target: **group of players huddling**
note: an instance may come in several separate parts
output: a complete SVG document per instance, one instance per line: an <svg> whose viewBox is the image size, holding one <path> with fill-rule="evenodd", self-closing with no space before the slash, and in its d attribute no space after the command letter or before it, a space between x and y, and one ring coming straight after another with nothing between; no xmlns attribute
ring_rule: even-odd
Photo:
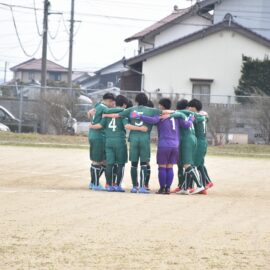
<svg viewBox="0 0 270 270"><path fill-rule="evenodd" d="M150 134L153 125L157 125L158 135L157 160L160 189L155 193L160 194L168 194L172 193L188 195L193 194L207 194L207 189L211 188L213 184L209 177L204 163L204 159L207 151L206 126L208 119L207 113L202 110L202 103L196 99L189 101L183 99L177 102L176 111L171 111L171 100L167 98L159 99L159 108L153 108L153 104L144 93L138 93L135 100L137 106L133 106L131 101L122 95L115 96L111 93L106 93L101 102L96 104L94 109L88 112L91 121L89 129L90 158L92 162L90 170L91 180L89 188L93 190L103 190L111 192L125 192L122 183L128 153L126 139L126 130L129 130L129 159L131 163L131 168L130 172L132 181L131 193L150 193L149 182L151 170L150 166L151 144ZM171 187L174 176L173 165L178 164L178 186L171 192ZM106 185L104 188L100 183L100 177L105 170ZM140 177L138 177L138 167L140 161Z"/></svg>

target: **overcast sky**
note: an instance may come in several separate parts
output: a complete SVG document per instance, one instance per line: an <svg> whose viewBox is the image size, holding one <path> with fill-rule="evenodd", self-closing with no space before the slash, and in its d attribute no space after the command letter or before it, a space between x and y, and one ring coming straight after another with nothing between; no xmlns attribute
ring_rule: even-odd
<svg viewBox="0 0 270 270"><path fill-rule="evenodd" d="M112 63L120 59L124 56L129 57L133 56L137 46L137 42L125 43L124 39L143 29L171 13L175 4L180 8L190 6L191 1L183 0L75 0L75 19L82 22L76 22L75 27L76 37L75 35L73 66L75 70L93 71ZM58 11L63 13L63 15L49 15L49 25L50 31L49 42L48 59L59 63L67 67L68 60L68 39L69 17L71 0L51 0L51 12ZM30 58L25 55L19 45L12 19L12 14L9 8L0 4L0 81L4 76L4 69L5 61L7 61L9 68ZM19 35L23 46L27 54L33 54L40 44L41 38L38 33L42 28L42 23L43 15L42 10L37 10L37 26L35 22L35 15L34 10L18 8L13 8L13 12ZM38 9L43 9L43 0L0 0L1 3L34 7L34 3ZM36 58L41 58L41 46L34 56ZM9 71L8 78L10 79L12 74ZM115 17L126 17L121 19Z"/></svg>

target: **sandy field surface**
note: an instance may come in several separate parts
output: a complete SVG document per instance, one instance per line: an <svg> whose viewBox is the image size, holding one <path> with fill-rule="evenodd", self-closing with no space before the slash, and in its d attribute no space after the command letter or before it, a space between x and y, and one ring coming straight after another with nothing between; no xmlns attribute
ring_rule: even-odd
<svg viewBox="0 0 270 270"><path fill-rule="evenodd" d="M118 269L166 269L170 270L189 269L260 269L265 270L270 269L270 180L269 172L270 160L211 156L207 158L207 166L215 184L214 188L209 191L209 195L193 195L195 196L142 194L94 192L87 189L89 178L89 168L88 151L77 149L58 149L0 146L0 270L11 269ZM153 190L158 188L156 169L153 158L151 184ZM127 166L125 181L126 188L130 188L129 166Z"/></svg>

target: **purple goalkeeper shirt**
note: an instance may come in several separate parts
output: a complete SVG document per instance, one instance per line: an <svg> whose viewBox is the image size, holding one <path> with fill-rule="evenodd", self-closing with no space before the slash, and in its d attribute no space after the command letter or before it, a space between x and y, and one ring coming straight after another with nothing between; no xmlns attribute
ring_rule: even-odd
<svg viewBox="0 0 270 270"><path fill-rule="evenodd" d="M175 147L179 147L180 139L180 127L184 128L188 128L192 126L192 120L186 120L179 118L168 118L164 120L160 119L160 117L159 116L155 116L151 117L149 116L141 115L140 118L143 122L151 124L155 124L157 125L158 135L158 146L159 148L166 147L174 148Z"/></svg>

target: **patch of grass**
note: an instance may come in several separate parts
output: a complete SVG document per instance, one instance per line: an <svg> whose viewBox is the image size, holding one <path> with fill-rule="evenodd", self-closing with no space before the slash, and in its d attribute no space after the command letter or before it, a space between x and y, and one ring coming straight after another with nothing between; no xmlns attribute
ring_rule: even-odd
<svg viewBox="0 0 270 270"><path fill-rule="evenodd" d="M89 146L87 137L80 135L71 136L67 135L43 135L35 133L25 133L17 134L19 133L0 132L0 145L17 146L40 147L63 148L69 148L88 149ZM256 158L270 158L270 145L225 145L221 146L208 146L208 155L223 156L243 157ZM156 145L154 142L152 145L152 151L155 152L156 150Z"/></svg>
<svg viewBox="0 0 270 270"><path fill-rule="evenodd" d="M229 156L244 157L268 158L270 158L270 145L254 145L248 144L250 145L230 145L214 146L210 146L208 149L208 154L211 155Z"/></svg>

